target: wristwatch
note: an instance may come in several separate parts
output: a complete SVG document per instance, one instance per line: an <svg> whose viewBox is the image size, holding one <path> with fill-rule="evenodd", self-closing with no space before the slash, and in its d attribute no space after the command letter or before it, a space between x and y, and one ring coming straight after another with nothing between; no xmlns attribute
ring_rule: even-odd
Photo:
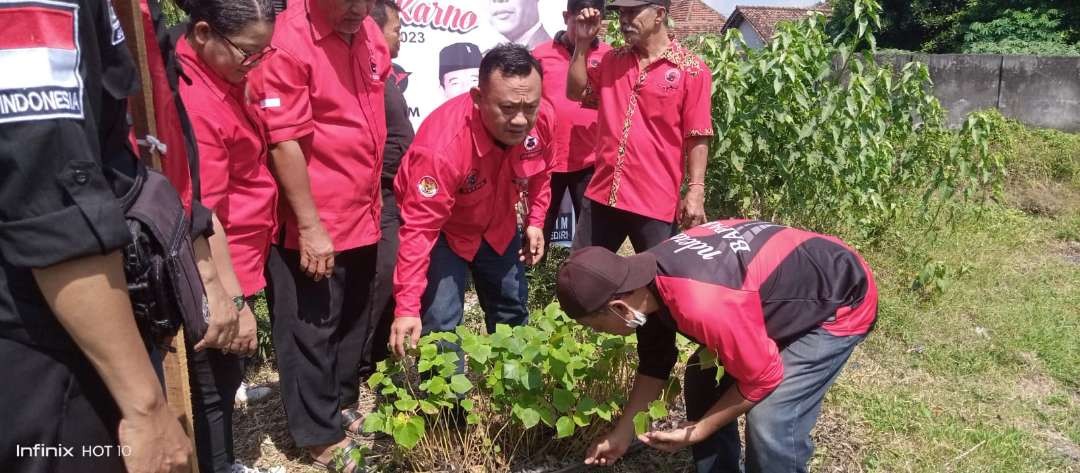
<svg viewBox="0 0 1080 473"><path fill-rule="evenodd" d="M232 297L232 301L237 311L238 312L242 311L246 304L246 300L243 295L240 295Z"/></svg>

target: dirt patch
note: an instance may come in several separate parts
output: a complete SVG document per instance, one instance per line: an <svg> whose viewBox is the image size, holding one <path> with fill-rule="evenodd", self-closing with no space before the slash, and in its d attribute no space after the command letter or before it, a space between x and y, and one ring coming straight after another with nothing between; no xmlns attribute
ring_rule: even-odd
<svg viewBox="0 0 1080 473"><path fill-rule="evenodd" d="M1064 260L1067 262L1080 265L1080 242L1072 241L1063 242L1060 252Z"/></svg>
<svg viewBox="0 0 1080 473"><path fill-rule="evenodd" d="M1068 185L1054 181L1032 181L1024 183L1018 183L1010 187L1007 199L1011 205L1029 214L1037 216L1056 218L1070 211L1074 210L1080 200L1078 192Z"/></svg>
<svg viewBox="0 0 1080 473"><path fill-rule="evenodd" d="M839 409L825 407L822 412L812 433L812 437L817 449L811 466L813 471L821 473L828 472L845 473L864 472L862 464L866 446L864 440L869 437L861 433L859 428Z"/></svg>
<svg viewBox="0 0 1080 473"><path fill-rule="evenodd" d="M1044 432L1039 434L1050 446L1053 450L1073 462L1080 469L1080 445L1078 445L1065 436L1057 432Z"/></svg>
<svg viewBox="0 0 1080 473"><path fill-rule="evenodd" d="M1014 392L1016 397L1021 400L1039 403L1056 392L1057 386L1053 379L1040 374L1029 374L1018 379L1014 388Z"/></svg>

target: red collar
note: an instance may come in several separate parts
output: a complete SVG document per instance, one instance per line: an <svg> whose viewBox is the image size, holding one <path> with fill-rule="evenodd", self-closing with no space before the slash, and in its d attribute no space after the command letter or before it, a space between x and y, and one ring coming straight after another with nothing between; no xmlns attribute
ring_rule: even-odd
<svg viewBox="0 0 1080 473"><path fill-rule="evenodd" d="M177 42L176 54L179 59L185 66L185 71L202 81L218 100L223 100L233 92L235 86L227 81L209 67L198 55L189 43L185 34Z"/></svg>

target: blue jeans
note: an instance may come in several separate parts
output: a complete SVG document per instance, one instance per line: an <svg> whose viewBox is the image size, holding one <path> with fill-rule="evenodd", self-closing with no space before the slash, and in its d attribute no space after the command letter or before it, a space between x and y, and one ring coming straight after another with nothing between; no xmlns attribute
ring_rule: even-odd
<svg viewBox="0 0 1080 473"><path fill-rule="evenodd" d="M467 261L452 251L444 235L441 234L432 251L428 275L428 285L421 300L423 335L435 331L452 331L463 321L464 307L464 296L468 276L471 272L480 305L484 312L487 332L493 333L497 324L524 325L528 322L527 301L527 286L524 266L519 260L520 238L514 237L504 253L500 255L486 241L482 242L472 262ZM450 343L444 349L460 350ZM459 373L463 367L463 360L459 359Z"/></svg>
<svg viewBox="0 0 1080 473"><path fill-rule="evenodd" d="M752 408L746 415L746 444L745 471L749 473L805 473L814 449L810 434L819 414L822 400L857 344L864 339L865 335L838 337L819 327L795 340L781 351L784 368L783 380L776 390ZM698 473L741 472L740 461L741 444L736 422L732 422L691 448ZM726 375L717 384L715 376L717 368L701 369L695 353L688 364L683 385L688 419L698 421L735 380Z"/></svg>

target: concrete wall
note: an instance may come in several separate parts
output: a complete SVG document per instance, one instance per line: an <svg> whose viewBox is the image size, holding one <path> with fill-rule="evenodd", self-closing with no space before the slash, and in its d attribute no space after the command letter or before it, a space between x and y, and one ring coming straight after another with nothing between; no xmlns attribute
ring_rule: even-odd
<svg viewBox="0 0 1080 473"><path fill-rule="evenodd" d="M934 84L933 92L948 112L950 124L960 125L970 112L996 107L1006 116L1031 126L1057 129L1072 132L1080 132L1080 57L1045 57L1010 55L916 55L878 55L878 61L900 67L911 61L918 61L927 65Z"/></svg>

